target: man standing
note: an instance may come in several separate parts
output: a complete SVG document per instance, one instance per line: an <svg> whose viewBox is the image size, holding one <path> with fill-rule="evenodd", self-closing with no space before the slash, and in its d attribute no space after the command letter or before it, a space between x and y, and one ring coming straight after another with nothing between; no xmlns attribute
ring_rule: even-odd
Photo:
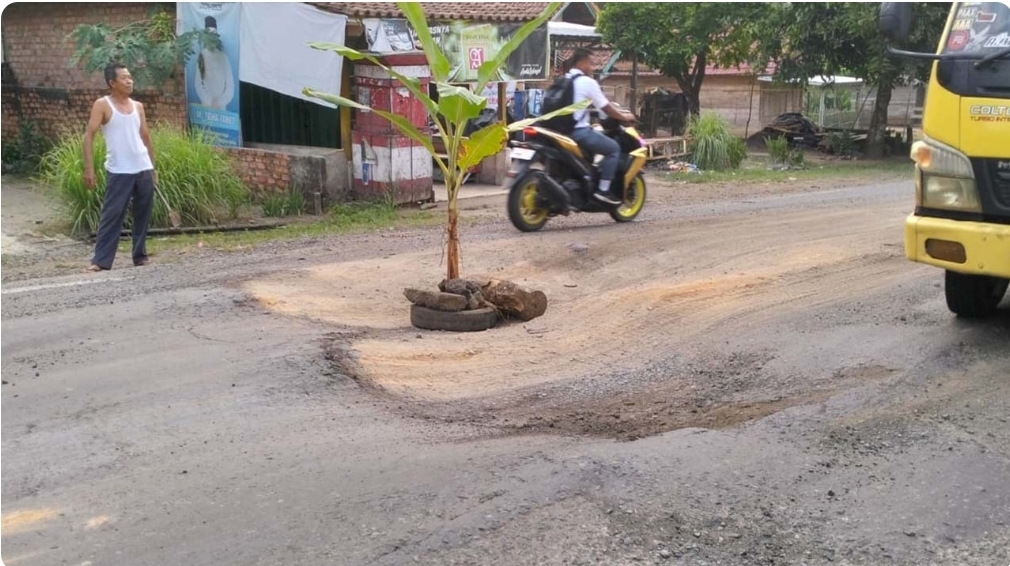
<svg viewBox="0 0 1010 566"><path fill-rule="evenodd" d="M85 184L90 190L96 186L96 179L93 163L93 143L95 134L100 127L106 144L106 192L100 220L95 251L89 270L98 271L111 269L117 250L119 238L131 197L133 202L132 257L135 267L149 263L145 243L152 210L157 175L154 169L154 153L147 126L143 105L129 98L133 91L133 80L127 68L123 64L112 63L105 68L104 77L111 93L94 102L84 138L83 151Z"/></svg>
<svg viewBox="0 0 1010 566"><path fill-rule="evenodd" d="M620 153L620 147L616 141L596 131L591 127L589 109L574 112L575 128L569 136L581 147L595 154L605 156L600 165L601 182L593 197L607 204L618 205L623 201L609 190L617 169ZM578 48L572 57L572 66L566 76L574 79L573 88L574 94L573 103L578 103L588 99L596 109L617 120L624 122L635 122L635 116L629 112L619 111L607 100L598 82L589 76L593 71L592 52L584 48Z"/></svg>

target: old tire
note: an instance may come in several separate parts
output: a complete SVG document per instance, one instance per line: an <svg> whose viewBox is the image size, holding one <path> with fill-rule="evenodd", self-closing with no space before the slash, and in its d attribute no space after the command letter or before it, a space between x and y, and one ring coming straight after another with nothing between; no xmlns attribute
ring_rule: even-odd
<svg viewBox="0 0 1010 566"><path fill-rule="evenodd" d="M993 314L997 309L1008 287L1008 279L978 275L963 274L947 270L945 278L945 295L947 304L950 311L963 318L982 318Z"/></svg>
<svg viewBox="0 0 1010 566"><path fill-rule="evenodd" d="M414 327L431 330L437 330L459 332L471 332L487 330L493 327L497 324L499 316L497 311L492 308L485 308L452 312L439 311L416 305L411 305L410 315L411 323Z"/></svg>

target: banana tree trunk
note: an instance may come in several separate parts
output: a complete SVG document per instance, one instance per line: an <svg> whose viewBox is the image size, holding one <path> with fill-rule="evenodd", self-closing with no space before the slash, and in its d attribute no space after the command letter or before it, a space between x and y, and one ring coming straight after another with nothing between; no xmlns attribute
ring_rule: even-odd
<svg viewBox="0 0 1010 566"><path fill-rule="evenodd" d="M458 227L459 210L458 205L458 194L461 185L462 177L459 171L454 168L446 180L448 197L447 250L447 279L458 279L460 275L459 256L460 249Z"/></svg>

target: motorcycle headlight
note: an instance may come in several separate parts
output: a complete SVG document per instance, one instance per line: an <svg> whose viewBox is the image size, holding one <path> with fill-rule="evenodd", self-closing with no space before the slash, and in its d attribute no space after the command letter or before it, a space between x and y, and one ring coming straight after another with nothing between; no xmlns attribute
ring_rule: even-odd
<svg viewBox="0 0 1010 566"><path fill-rule="evenodd" d="M930 139L913 143L910 157L916 164L918 174L916 178L917 194L917 202L921 207L971 212L982 212L981 205L971 164L966 156L955 149Z"/></svg>

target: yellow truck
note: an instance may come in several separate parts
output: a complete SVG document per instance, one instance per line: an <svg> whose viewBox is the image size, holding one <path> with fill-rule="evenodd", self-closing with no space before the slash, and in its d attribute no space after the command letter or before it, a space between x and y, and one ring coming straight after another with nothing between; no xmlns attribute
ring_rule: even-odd
<svg viewBox="0 0 1010 566"><path fill-rule="evenodd" d="M933 61L922 117L923 138L912 145L911 157L915 164L916 201L914 211L905 220L905 254L910 260L945 269L945 299L951 311L962 318L985 317L996 311L1010 283L1010 4L1001 2L953 2L936 53L917 53L893 48L908 38L911 27L913 3L882 3L878 22L892 55Z"/></svg>

